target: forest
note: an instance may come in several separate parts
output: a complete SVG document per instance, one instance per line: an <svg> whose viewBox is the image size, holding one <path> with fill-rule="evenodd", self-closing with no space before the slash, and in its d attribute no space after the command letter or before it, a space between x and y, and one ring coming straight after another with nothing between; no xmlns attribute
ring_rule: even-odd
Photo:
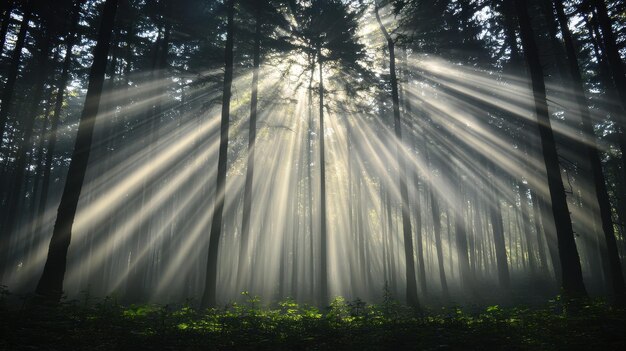
<svg viewBox="0 0 626 351"><path fill-rule="evenodd" d="M626 346L626 289L624 281L626 250L626 2L613 0L1 0L0 13L0 350L35 349L306 349L569 349L618 349Z"/></svg>

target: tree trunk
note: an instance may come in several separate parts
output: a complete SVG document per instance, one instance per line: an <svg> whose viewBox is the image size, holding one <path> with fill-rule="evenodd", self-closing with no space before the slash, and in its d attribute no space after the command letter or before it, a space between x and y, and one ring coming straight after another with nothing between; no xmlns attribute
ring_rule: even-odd
<svg viewBox="0 0 626 351"><path fill-rule="evenodd" d="M537 264L535 259L535 255L533 242L531 234L532 230L531 228L529 204L528 201L528 188L526 184L521 180L517 180L518 186L518 192L520 199L520 208L522 224L523 238L526 242L526 252L531 275L535 276L537 272Z"/></svg>
<svg viewBox="0 0 626 351"><path fill-rule="evenodd" d="M599 31L597 21L590 21L585 13L583 18L590 37L593 48L595 58L597 62L599 71L599 79L601 83L605 88L605 97L602 106L608 113L616 126L616 130L618 135L618 143L621 155L626 155L626 138L624 138L624 131L620 124L626 113L626 110L622 109L612 78L608 62L604 54L604 50L601 46L600 41L602 36ZM621 231L624 227L623 223L626 219L626 193L619 191L617 197L616 210L618 214ZM621 157L622 177L626 177L626 157ZM623 243L626 244L626 239Z"/></svg>
<svg viewBox="0 0 626 351"><path fill-rule="evenodd" d="M598 203L603 232L606 241L611 281L616 300L620 304L624 304L625 290L624 282L611 214L611 206L603 172L600 154L597 144L589 109L586 100L582 78L576 57L576 52L573 39L568 26L568 21L561 0L554 0L555 7L567 54L568 64L572 80L575 97L582 120L583 138L584 143L591 168L591 174L587 176L593 182Z"/></svg>
<svg viewBox="0 0 626 351"><path fill-rule="evenodd" d="M125 302L130 303L138 303L144 300L148 291L144 282L148 278L149 270L149 262L145 257L147 253L143 248L143 241L150 237L154 227L155 216L149 215L144 217L140 227L133 234L130 258L128 262L129 271L126 277L127 285L126 289ZM159 129L159 120L162 110L163 97L165 90L165 83L161 83L159 89L155 89L153 96L145 96L145 99L151 100L156 97L154 104L146 108L144 115L144 120L148 130L142 134L142 145L150 156L155 152ZM158 34L151 52L151 62L146 86L154 81L163 82L163 73L167 66L167 60L170 30L162 21L159 25ZM158 181L157 179L144 178L141 187L140 208L144 209L152 198ZM104 126L104 135L111 135L111 125ZM105 144L110 138L105 136ZM105 156L106 163L111 162Z"/></svg>
<svg viewBox="0 0 626 351"><path fill-rule="evenodd" d="M248 270L250 262L248 256L249 237L250 227L250 218L252 203L253 180L254 172L254 163L256 136L257 104L258 106L258 80L260 61L261 29L261 14L256 14L255 27L253 57L253 72L251 94L249 128L248 153L243 205L240 254L238 269L238 279L242 278L244 270Z"/></svg>
<svg viewBox="0 0 626 351"><path fill-rule="evenodd" d="M58 82L54 110L51 122L51 127L46 156L45 165L41 188L41 197L39 198L37 222L34 228L42 229L42 217L46 208L50 184L52 165L57 139L57 132L59 125L61 112L63 105L65 91L69 78L70 69L72 58L72 50L77 37L76 31L80 17L80 5L83 1L76 1L73 16L72 22L68 37L66 39L66 50L60 78Z"/></svg>
<svg viewBox="0 0 626 351"><path fill-rule="evenodd" d="M40 129L40 134L41 136L37 142L36 162L35 167L36 171L33 178L32 199L32 203L31 207L32 211L32 215L28 231L31 238L35 238L38 231L36 226L38 221L38 211L35 204L37 199L41 197L40 190L41 180L43 176L44 170L45 140L45 135L48 135L48 128L51 116L53 88L51 87L46 94L47 95L44 99L46 102L43 115L43 124ZM54 64L58 61L58 52L56 52L53 59ZM31 244L33 243L33 239L30 238Z"/></svg>
<svg viewBox="0 0 626 351"><path fill-rule="evenodd" d="M467 201L464 192L464 188L459 166L454 169L450 168L451 171L454 175L456 190L456 195L454 198L454 227L455 233L457 254L459 267L459 275L462 289L472 289L472 281L470 272L468 249L467 232L465 216L466 205Z"/></svg>
<svg viewBox="0 0 626 351"><path fill-rule="evenodd" d="M392 98L394 118L394 127L396 140L393 142L397 143L396 158L399 174L399 187L402 204L402 216L404 245L406 261L406 294L407 304L415 309L420 309L417 293L417 287L414 257L414 252L409 207L406 164L402 151L402 141L401 122L399 106L399 99L395 63L395 43L386 30L379 17L377 4L374 11L381 31L384 35L386 39L389 52L389 60L390 80L392 92Z"/></svg>
<svg viewBox="0 0 626 351"><path fill-rule="evenodd" d="M309 242L309 267L310 273L309 284L309 291L312 299L314 295L315 270L314 259L314 241L313 230L314 226L313 197L312 165L312 134L314 129L313 116L313 80L315 73L314 59L311 56L309 61L311 68L308 89L308 120L307 143L307 185L309 205L308 208L308 220Z"/></svg>
<svg viewBox="0 0 626 351"><path fill-rule="evenodd" d="M421 206L420 202L419 181L419 175L416 168L413 173L414 179L414 185L415 207L414 212L416 236L416 242L418 270L418 276L422 294L427 295L428 291L427 287L426 272L424 253L422 229Z"/></svg>
<svg viewBox="0 0 626 351"><path fill-rule="evenodd" d="M538 247L538 254L539 258L538 265L540 275L545 275L545 269L548 267L547 262L545 248L543 244L542 231L546 231L542 227L542 217L540 213L539 204L539 199L537 194L531 189L530 191L532 203L533 211L534 223L535 231Z"/></svg>
<svg viewBox="0 0 626 351"><path fill-rule="evenodd" d="M319 119L320 147L319 151L320 155L320 274L320 291L319 296L321 304L324 305L328 303L328 279L327 256L327 233L326 198L325 160L324 103L323 67L323 62L321 48L321 43L318 43L317 53L319 65Z"/></svg>
<svg viewBox="0 0 626 351"><path fill-rule="evenodd" d="M226 175L227 171L227 158L231 91L233 74L234 18L234 0L229 0L227 6L228 19L227 20L227 32L225 48L225 69L223 86L222 107L220 131L219 157L218 162L217 179L213 212L210 233L208 254L206 275L204 291L201 303L203 307L216 307L217 269L218 250L222 227L222 215L224 207Z"/></svg>
<svg viewBox="0 0 626 351"><path fill-rule="evenodd" d="M420 193L419 189L420 177L419 170L416 166L413 172L413 176L414 200L415 204L414 212L415 224L418 267L418 278L422 294L426 296L428 292L427 285L426 269L425 265L422 228L423 226L421 214ZM408 55L406 50L402 50L402 67L401 71L406 82L407 89L403 90L401 96L404 101L405 113L408 119L412 119L412 108L410 96L407 98L409 82L407 63L408 59ZM414 130L413 145L416 152L419 152L418 135L418 131ZM398 88L402 88L401 83Z"/></svg>
<svg viewBox="0 0 626 351"><path fill-rule="evenodd" d="M23 120L23 140L19 144L16 152L15 167L11 182L9 182L9 186L6 216L6 221L4 225L3 237L6 242L1 244L3 253L2 261L0 263L0 267L5 265L7 256L6 251L20 216L19 211L22 200L22 186L25 180L26 170L28 163L28 153L32 148L31 140L33 135L36 118L39 113L39 108L43 94L46 78L48 74L47 69L49 58L49 54L52 44L50 35L45 34L38 43L41 47L36 63L36 82L32 94L31 105ZM0 271L5 272L2 268Z"/></svg>
<svg viewBox="0 0 626 351"><path fill-rule="evenodd" d="M529 68L532 84L535 107L536 119L540 134L543 156L547 173L549 191L552 204L552 211L555 222L562 273L562 284L563 292L568 298L577 297L586 297L587 293L583 281L579 255L577 250L565 192L561 176L556 145L549 117L543 71L528 13L526 0L515 0L525 58Z"/></svg>
<svg viewBox="0 0 626 351"><path fill-rule="evenodd" d="M601 28L605 54L611 71L614 83L621 101L623 111L626 111L626 76L623 63L619 52L619 48L616 41L616 37L613 30L607 8L604 0L590 0L596 9L598 17L598 21L600 28ZM626 121L622 120L620 124L622 128L622 134L626 126Z"/></svg>
<svg viewBox="0 0 626 351"><path fill-rule="evenodd" d="M495 167L492 164L491 169L491 194L490 219L492 227L492 233L494 242L496 263L497 268L499 285L502 289L507 290L510 288L510 279L507 254L505 245L504 232L504 227L497 186L496 181Z"/></svg>
<svg viewBox="0 0 626 351"><path fill-rule="evenodd" d="M449 300L449 294L444 265L444 258L442 246L441 233L441 224L440 211L437 198L431 188L429 192L431 201L431 210L433 222L438 264L440 281L441 286L443 295L443 299L446 301Z"/></svg>
<svg viewBox="0 0 626 351"><path fill-rule="evenodd" d="M90 149L93 137L93 131L98 111L105 73L109 48L115 16L119 0L106 0L104 7L97 43L94 52L94 58L89 77L89 84L84 106L79 123L78 132L64 190L61 199L44 269L36 289L36 293L52 301L56 302L61 298L67 258L67 252L70 244L72 227L88 163Z"/></svg>

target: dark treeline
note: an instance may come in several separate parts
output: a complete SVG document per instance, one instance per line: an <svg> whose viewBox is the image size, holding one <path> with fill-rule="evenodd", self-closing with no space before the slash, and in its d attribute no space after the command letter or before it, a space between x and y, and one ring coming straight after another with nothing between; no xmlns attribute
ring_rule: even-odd
<svg viewBox="0 0 626 351"><path fill-rule="evenodd" d="M625 3L611 0L399 0L395 1L361 0L6 0L0 4L0 282L14 292L31 293L54 301L81 293L116 296L125 303L193 300L204 306L217 306L237 299L243 290L272 301L288 297L325 306L335 295L377 301L389 293L415 308L455 303L536 302L561 293L568 298L602 296L617 304L625 303L623 264L626 253L626 44Z"/></svg>

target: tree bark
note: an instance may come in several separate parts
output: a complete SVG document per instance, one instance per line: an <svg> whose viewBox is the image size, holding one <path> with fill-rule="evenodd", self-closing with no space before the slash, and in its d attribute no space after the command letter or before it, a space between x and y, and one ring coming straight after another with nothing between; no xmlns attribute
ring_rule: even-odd
<svg viewBox="0 0 626 351"><path fill-rule="evenodd" d="M6 221L4 225L2 237L4 242L0 243L2 253L2 261L0 261L0 271L5 272L4 266L7 262L8 254L6 252L10 243L10 238L14 233L15 227L19 219L19 208L22 201L21 190L24 183L28 158L27 152L31 150L32 145L31 140L33 135L36 117L37 117L47 75L47 69L49 52L52 46L51 42L52 38L48 35L44 35L40 42L41 48L36 64L37 66L36 70L37 78L33 92L32 104L25 115L23 122L23 139L19 145L16 153L15 166L10 184L8 200L6 203L7 208L6 213Z"/></svg>
<svg viewBox="0 0 626 351"><path fill-rule="evenodd" d="M433 222L438 265L441 288L442 288L443 298L445 301L449 300L449 292L447 284L444 263L444 259L442 246L441 233L441 216L437 198L435 197L434 193L431 188L429 192L431 203L431 211Z"/></svg>
<svg viewBox="0 0 626 351"><path fill-rule="evenodd" d="M417 288L411 223L410 219L407 183L407 173L405 160L401 150L402 146L401 118L400 117L398 88L395 64L395 43L383 25L378 12L378 7L376 4L375 9L375 15L381 31L385 37L389 53L389 59L390 63L389 67L394 119L395 143L397 143L396 158L399 174L399 187L402 204L402 208L401 212L402 216L404 244L406 263L406 294L407 304L411 307L417 310L420 308L417 292Z"/></svg>
<svg viewBox="0 0 626 351"><path fill-rule="evenodd" d="M537 124L539 129L543 156L547 173L549 191L552 204L552 211L555 222L560 260L562 272L562 287L564 295L569 298L586 297L587 293L583 281L579 255L577 250L569 211L560 171L558 154L556 148L556 144L550 121L546 96L546 91L543 72L528 12L526 0L515 0L525 58L530 72Z"/></svg>
<svg viewBox="0 0 626 351"><path fill-rule="evenodd" d="M70 68L72 59L72 52L77 36L77 29L80 16L80 5L83 1L76 1L73 16L72 22L68 37L66 39L66 51L60 78L57 85L57 91L55 101L54 110L51 122L51 127L47 150L46 154L45 165L41 188L41 195L38 206L38 216L36 222L35 228L42 229L42 217L46 207L50 184L52 165L57 139L57 133L60 121L61 109L62 111L65 90L69 79Z"/></svg>
<svg viewBox="0 0 626 351"><path fill-rule="evenodd" d="M319 123L320 143L319 154L320 152L320 274L319 296L321 304L324 305L328 303L328 267L327 258L327 227L326 204L326 190L325 167L325 142L324 119L324 95L323 72L323 61L321 47L321 43L318 43L317 52L319 67L319 115L320 119Z"/></svg>
<svg viewBox="0 0 626 351"><path fill-rule="evenodd" d="M593 182L600 213L602 228L606 242L609 265L609 274L616 300L620 304L624 304L625 292L626 292L611 214L611 206L604 176L599 149L597 144L589 109L586 101L582 77L580 71L576 57L576 50L573 39L568 26L568 21L561 0L553 0L566 49L567 59L576 101L581 116L583 139L588 159L591 166L591 173L587 176Z"/></svg>
<svg viewBox="0 0 626 351"><path fill-rule="evenodd" d="M626 111L626 76L623 62L620 55L616 39L611 23L605 0L591 0L597 12L599 25L602 31L602 35L605 53L619 97L621 101L623 111ZM626 127L626 120L621 121L622 132Z"/></svg>
<svg viewBox="0 0 626 351"><path fill-rule="evenodd" d="M456 169L450 166L450 170L454 176L456 188L454 200L454 228L459 269L459 274L461 282L461 287L464 289L472 289L472 282L469 261L467 233L465 214L467 200L465 196L463 182L459 167L455 167Z"/></svg>
<svg viewBox="0 0 626 351"><path fill-rule="evenodd" d="M36 289L37 294L54 302L58 302L62 295L63 282L67 263L67 254L71 239L72 227L87 167L93 135L93 131L98 111L107 63L107 59L118 0L107 0L105 3L96 46L94 50L94 58L89 77L89 84L84 106L79 123L78 132L64 190L61 199L44 269Z"/></svg>
<svg viewBox="0 0 626 351"><path fill-rule="evenodd" d="M495 249L495 254L499 285L502 289L507 290L510 288L510 279L507 254L506 251L504 235L504 226L496 182L495 166L491 165L491 193L490 218L492 229L493 240Z"/></svg>
<svg viewBox="0 0 626 351"><path fill-rule="evenodd" d="M257 109L258 101L258 81L260 61L261 29L261 15L257 13L255 23L254 45L253 52L253 72L251 94L248 141L248 151L246 175L244 193L242 220L241 245L238 269L238 279L242 278L244 270L249 268L248 248L249 244L250 219L252 204L253 179L254 175L254 160L255 154L256 132Z"/></svg>
<svg viewBox="0 0 626 351"><path fill-rule="evenodd" d="M213 212L210 233L208 254L206 275L204 291L201 303L203 307L216 307L217 272L218 248L222 230L222 216L224 207L226 175L227 171L227 158L231 91L233 75L234 18L234 0L229 0L227 6L227 32L225 48L225 69L223 87L222 106L220 132L219 157L218 162L217 179Z"/></svg>

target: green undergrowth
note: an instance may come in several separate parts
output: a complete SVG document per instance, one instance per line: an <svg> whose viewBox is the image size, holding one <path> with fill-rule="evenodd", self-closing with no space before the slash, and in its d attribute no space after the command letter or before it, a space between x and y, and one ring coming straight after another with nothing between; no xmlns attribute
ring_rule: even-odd
<svg viewBox="0 0 626 351"><path fill-rule="evenodd" d="M525 349L587 349L610 350L625 349L626 311L611 307L602 301L589 301L568 312L557 298L540 307L511 307L489 306L470 313L460 307L451 307L417 313L391 299L386 299L382 304L367 304L360 300L347 301L340 297L334 299L330 306L322 310L287 299L271 306L263 305L257 297L246 295L247 301L240 303L233 303L218 309L201 310L190 305L121 305L111 298L98 300L68 301L54 307L28 304L18 307L0 306L0 350L139 350L272 349L316 350L371 349L401 350L406 349L504 349L508 350Z"/></svg>

